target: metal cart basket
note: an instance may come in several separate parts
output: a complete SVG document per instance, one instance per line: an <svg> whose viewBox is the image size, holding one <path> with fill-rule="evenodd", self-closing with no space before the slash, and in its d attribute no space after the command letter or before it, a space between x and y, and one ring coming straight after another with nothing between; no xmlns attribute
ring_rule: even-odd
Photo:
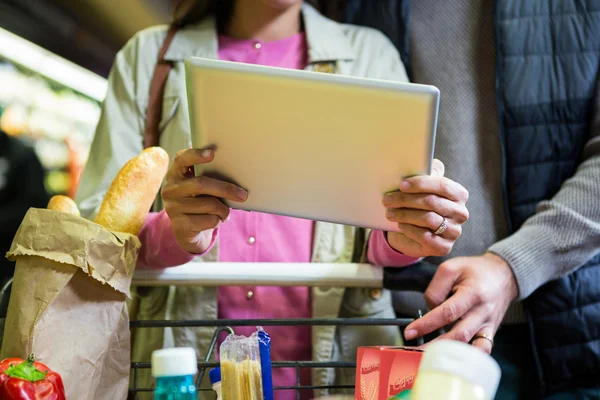
<svg viewBox="0 0 600 400"><path fill-rule="evenodd" d="M251 285L270 286L353 287L424 292L436 269L433 265L423 262L413 266L400 268L379 268L366 264L317 264L287 265L276 263L219 263L219 269L214 269L192 263L184 266L165 270L148 270L136 271L133 284L139 286L187 285L200 286L222 286ZM199 371L196 383L199 390L205 390L199 386L208 370L218 366L218 362L210 361L220 333L225 331L231 333L236 326L338 326L395 325L401 330L421 315L420 311L412 318L384 319L363 318L307 319L214 320L178 321L171 320L141 321L131 320L130 327L135 329L177 327L214 327L215 331L210 347L203 360L198 363ZM296 385L274 388L276 394L280 390L295 390L297 400L303 391L318 389L342 389L352 395L354 386L302 386L300 380L300 370L308 368L355 368L355 362L273 361L273 368L294 368L296 372ZM140 393L152 392L152 388L138 386L138 373L142 370L151 368L151 362L135 362L131 364L132 384L128 398L137 400ZM417 345L423 344L424 338L416 340Z"/></svg>

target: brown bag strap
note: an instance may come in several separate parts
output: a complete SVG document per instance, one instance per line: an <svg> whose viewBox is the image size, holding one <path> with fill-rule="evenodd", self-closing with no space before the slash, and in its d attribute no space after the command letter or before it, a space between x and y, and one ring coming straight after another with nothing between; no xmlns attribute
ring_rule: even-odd
<svg viewBox="0 0 600 400"><path fill-rule="evenodd" d="M143 144L145 148L157 146L160 138L159 125L162 118L162 107L165 87L167 78L173 64L163 59L177 31L177 27L171 26L168 31L161 49L158 55L157 61L150 87L148 106L146 114L145 126ZM137 319L140 302L140 293L143 288L136 288L132 293L132 300L129 309L130 319L133 320ZM132 349L134 346L136 335L136 330L132 328L130 337ZM128 400L134 397L128 394Z"/></svg>
<svg viewBox="0 0 600 400"><path fill-rule="evenodd" d="M144 148L158 146L160 137L159 126L162 116L162 109L165 86L169 73L173 66L172 62L163 59L178 29L177 27L171 26L168 31L159 54L151 83L149 97L148 106L146 116L144 136Z"/></svg>

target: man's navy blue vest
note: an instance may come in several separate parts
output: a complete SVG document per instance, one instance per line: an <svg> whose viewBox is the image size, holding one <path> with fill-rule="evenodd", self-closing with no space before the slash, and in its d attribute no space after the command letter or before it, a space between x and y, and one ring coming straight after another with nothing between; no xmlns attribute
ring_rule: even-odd
<svg viewBox="0 0 600 400"><path fill-rule="evenodd" d="M533 214L538 203L552 197L560 188L563 182L574 174L581 158L582 149L589 135L591 115L594 109L595 91L600 63L600 0L496 0L495 19L497 54L496 91L499 114L499 129L503 155L503 184L508 223L511 232L516 231ZM585 266L568 276L544 285L525 301L529 317L533 349L542 391L546 394L576 386L600 383L600 243L599 254ZM398 48L410 74L408 26L409 0L370 1L348 0L345 18L347 22L376 27L386 33Z"/></svg>
<svg viewBox="0 0 600 400"><path fill-rule="evenodd" d="M563 182L574 174L581 159L582 149L589 135L590 123L594 109L596 85L600 63L600 1L596 0L498 0L496 8L497 62L497 101L499 109L501 141L504 147L505 177L504 187L511 231L517 230L529 216L533 214L538 203L553 196L560 188ZM600 384L600 242L598 248L599 254L585 266L568 276L546 284L526 300L536 361L543 391L555 391L574 385L590 383Z"/></svg>

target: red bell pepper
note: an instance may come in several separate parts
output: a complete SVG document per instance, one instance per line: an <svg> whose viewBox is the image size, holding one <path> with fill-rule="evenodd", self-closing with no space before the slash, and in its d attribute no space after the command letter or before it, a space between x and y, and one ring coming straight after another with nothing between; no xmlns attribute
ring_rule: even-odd
<svg viewBox="0 0 600 400"><path fill-rule="evenodd" d="M66 400L63 382L59 374L50 370L46 365L35 361L33 355L26 360L15 358L6 359L0 362L0 399L5 400Z"/></svg>

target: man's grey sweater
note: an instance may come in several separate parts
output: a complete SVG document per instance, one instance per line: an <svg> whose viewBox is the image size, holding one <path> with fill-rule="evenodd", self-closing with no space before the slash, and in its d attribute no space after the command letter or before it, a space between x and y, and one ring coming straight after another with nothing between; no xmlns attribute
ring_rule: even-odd
<svg viewBox="0 0 600 400"><path fill-rule="evenodd" d="M464 226L463 235L457 242L450 257L479 255L491 251L501 256L510 264L519 286L519 299L525 298L541 285L575 270L600 251L600 111L585 150L585 158L574 177L566 182L558 194L551 200L540 204L535 215L528 220L519 231L508 237L502 192L501 169L501 151L498 132L498 117L496 105L495 76L496 54L493 14L494 0L451 1L443 0L421 0L412 2L410 24L412 81L435 85L440 89L441 97L436 148L436 157L444 162L447 176L465 186L470 191L469 209L471 218ZM398 311L413 314L415 307L424 307L422 296L408 293L396 294L395 304ZM505 323L525 321L521 304L514 304L505 317Z"/></svg>

